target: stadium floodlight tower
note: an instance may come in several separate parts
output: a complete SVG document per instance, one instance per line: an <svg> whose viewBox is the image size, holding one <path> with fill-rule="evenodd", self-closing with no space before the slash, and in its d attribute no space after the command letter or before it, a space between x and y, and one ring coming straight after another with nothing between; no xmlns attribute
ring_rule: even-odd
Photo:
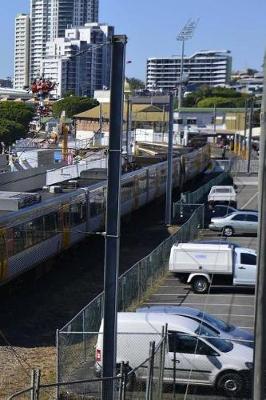
<svg viewBox="0 0 266 400"><path fill-rule="evenodd" d="M182 87L183 79L184 59L184 51L185 41L191 39L193 36L196 27L197 27L199 19L194 20L190 19L189 19L177 36L177 40L182 42L181 64L180 67L180 77L178 95L178 109L180 109L182 105Z"/></svg>

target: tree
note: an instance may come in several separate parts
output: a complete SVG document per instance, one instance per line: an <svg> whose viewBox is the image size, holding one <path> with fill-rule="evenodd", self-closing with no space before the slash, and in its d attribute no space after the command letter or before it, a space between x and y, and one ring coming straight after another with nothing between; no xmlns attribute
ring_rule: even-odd
<svg viewBox="0 0 266 400"><path fill-rule="evenodd" d="M0 119L0 141L2 141L8 146L15 142L17 140L21 138L25 138L27 133L27 129L21 124L10 120L4 119Z"/></svg>
<svg viewBox="0 0 266 400"><path fill-rule="evenodd" d="M17 103L13 101L5 101L0 103L0 118L11 121L16 122L23 125L26 129L27 128L34 115L34 110L32 106L26 105L22 103Z"/></svg>
<svg viewBox="0 0 266 400"><path fill-rule="evenodd" d="M66 111L66 117L71 118L76 114L77 114L90 109L98 105L99 103L94 99L85 97L73 96L69 96L58 101L53 104L53 115L56 117L60 117L62 111Z"/></svg>
<svg viewBox="0 0 266 400"><path fill-rule="evenodd" d="M246 94L242 94L230 88L216 87L211 87L204 85L198 89L194 92L189 94L184 98L183 103L184 107L212 107L215 103L219 107L242 107L245 105L245 101L248 96Z"/></svg>
<svg viewBox="0 0 266 400"><path fill-rule="evenodd" d="M131 78L126 78L126 79L129 84L131 92L132 91L140 89L144 89L145 87L145 83L141 80L133 77Z"/></svg>
<svg viewBox="0 0 266 400"><path fill-rule="evenodd" d="M199 101L197 104L197 107L202 108L211 108L215 106L217 107L224 108L231 108L244 107L245 103L245 98L234 98L214 97L209 97Z"/></svg>

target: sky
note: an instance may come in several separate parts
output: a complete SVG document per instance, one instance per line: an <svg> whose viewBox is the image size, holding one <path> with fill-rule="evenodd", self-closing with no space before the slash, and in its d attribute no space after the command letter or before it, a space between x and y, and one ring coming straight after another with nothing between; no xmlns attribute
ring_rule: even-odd
<svg viewBox="0 0 266 400"><path fill-rule="evenodd" d="M127 60L132 62L127 64L126 76L145 79L146 59L150 57L167 57L180 53L180 43L175 40L177 35L189 18L195 19L199 18L199 23L192 39L186 43L185 52L188 56L197 50L222 49L231 50L233 59L233 69L244 69L249 67L261 70L264 52L266 48L266 0L187 0L183 1L177 0L100 0L100 22L105 22L115 26L116 33L128 35ZM20 12L29 12L29 0L0 0L0 25L1 29L0 48L0 78L13 75L13 59L14 23L15 15Z"/></svg>

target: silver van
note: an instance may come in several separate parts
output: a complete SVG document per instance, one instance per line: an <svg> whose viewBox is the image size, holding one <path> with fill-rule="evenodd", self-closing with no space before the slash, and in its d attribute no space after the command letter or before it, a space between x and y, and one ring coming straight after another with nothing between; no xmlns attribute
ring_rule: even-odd
<svg viewBox="0 0 266 400"><path fill-rule="evenodd" d="M230 340L221 338L215 331L194 320L182 316L163 313L118 313L117 326L117 367L123 362L128 362L130 370L135 372L134 379L145 381L147 376L147 364L137 369L149 356L149 342L154 341L158 344L161 339L162 326L168 325L168 337L165 357L164 382L173 383L173 376L174 362L176 366L176 383L206 386L212 386L230 395L236 395L242 392L253 368L253 352L251 348ZM96 357L95 368L97 375L101 374L103 355L103 321L102 321L96 346Z"/></svg>

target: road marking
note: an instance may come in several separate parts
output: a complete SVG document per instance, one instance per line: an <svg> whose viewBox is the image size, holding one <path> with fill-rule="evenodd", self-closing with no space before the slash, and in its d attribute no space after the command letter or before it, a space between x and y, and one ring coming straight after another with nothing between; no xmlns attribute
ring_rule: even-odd
<svg viewBox="0 0 266 400"><path fill-rule="evenodd" d="M255 295L249 295L251 294L243 295L238 295L233 293L217 294L210 294L212 293L208 294L211 297L223 297L228 296L226 297L233 296L234 296L235 300L237 298L242 298L253 297L255 300ZM202 297L202 294L186 293L178 293L168 294L161 293L152 295L174 295L181 296L179 295L185 296ZM174 286L161 286L159 287L166 288L171 288ZM182 287L178 287L176 288L180 288Z"/></svg>
<svg viewBox="0 0 266 400"><path fill-rule="evenodd" d="M182 306L192 305L197 306L222 306L235 307L250 308L254 309L254 306L256 305L242 305L244 304L239 305L230 303L218 304L213 303L209 304L203 303L196 303L184 302L183 301ZM177 305L177 302L167 302L163 303L159 302L148 302L144 304L149 304L149 305L153 304L162 305L168 306L166 305Z"/></svg>
<svg viewBox="0 0 266 400"><path fill-rule="evenodd" d="M258 192L256 192L245 204L240 208L243 209L247 206L247 205L251 203L258 194Z"/></svg>

